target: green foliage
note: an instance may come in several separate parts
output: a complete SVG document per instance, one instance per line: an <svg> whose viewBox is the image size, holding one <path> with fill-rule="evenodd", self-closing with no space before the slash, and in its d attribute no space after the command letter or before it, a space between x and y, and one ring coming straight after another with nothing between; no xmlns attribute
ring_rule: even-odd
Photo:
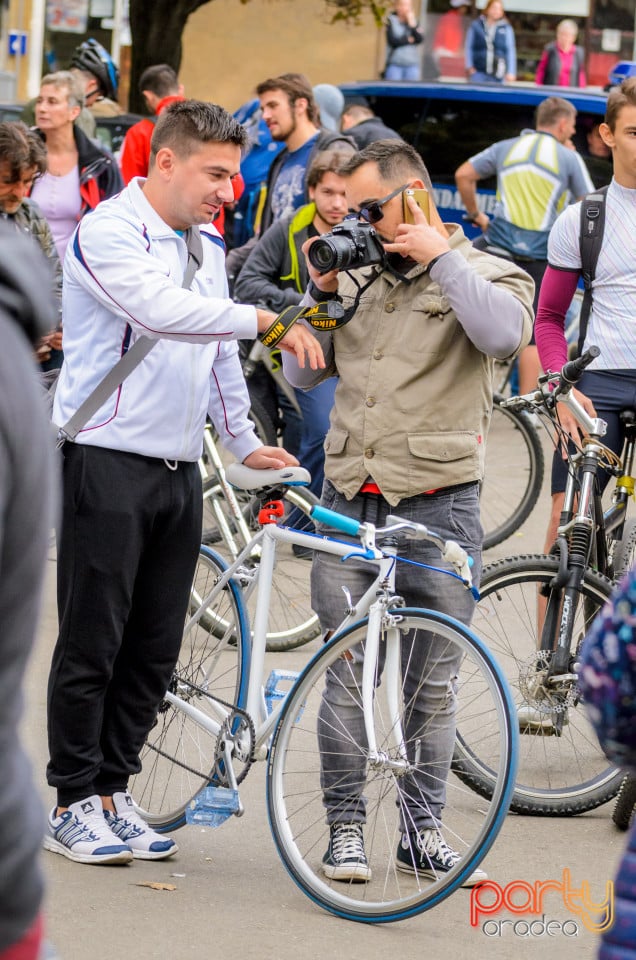
<svg viewBox="0 0 636 960"><path fill-rule="evenodd" d="M340 21L354 23L358 25L362 23L362 16L367 10L371 13L378 27L382 26L385 17L387 12L387 4L370 0L325 0L327 8L333 10L332 23Z"/></svg>

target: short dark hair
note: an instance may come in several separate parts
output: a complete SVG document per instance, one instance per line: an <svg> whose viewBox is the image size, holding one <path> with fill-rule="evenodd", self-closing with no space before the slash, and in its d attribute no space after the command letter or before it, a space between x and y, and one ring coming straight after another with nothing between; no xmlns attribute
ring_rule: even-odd
<svg viewBox="0 0 636 960"><path fill-rule="evenodd" d="M171 66L167 64L158 64L146 68L141 75L138 86L139 92L149 91L157 96L162 98L178 92L179 84L178 76Z"/></svg>
<svg viewBox="0 0 636 960"><path fill-rule="evenodd" d="M307 111L308 119L317 126L320 121L320 116L310 81L304 74L294 73L287 73L274 78L270 78L258 84L256 91L258 96L273 90L280 90L285 93L288 98L290 105L294 105L297 100L303 98L307 100Z"/></svg>
<svg viewBox="0 0 636 960"><path fill-rule="evenodd" d="M622 81L621 85L611 89L608 96L606 107L605 122L613 134L615 132L616 122L622 109L627 106L636 106L636 77L629 77Z"/></svg>
<svg viewBox="0 0 636 960"><path fill-rule="evenodd" d="M32 159L32 146L31 141L33 136L25 124L19 121L0 123L0 163L9 165L10 177L12 182L17 181L25 169L36 164ZM42 152L44 156L44 169L46 169L46 153L42 146Z"/></svg>
<svg viewBox="0 0 636 960"><path fill-rule="evenodd" d="M564 98L556 97L549 97L541 102L537 107L536 112L536 127L550 127L555 126L562 117L575 117L577 112L573 104Z"/></svg>
<svg viewBox="0 0 636 960"><path fill-rule="evenodd" d="M336 174L340 174L343 167L351 156L351 152L334 149L321 151L314 157L308 169L306 177L306 183L307 187L314 187L318 185L327 173L331 172Z"/></svg>
<svg viewBox="0 0 636 960"><path fill-rule="evenodd" d="M340 171L341 175L348 177L366 163L375 163L381 178L388 183L397 180L403 180L415 177L421 179L429 193L433 190L431 179L427 169L421 156L411 145L403 141L394 139L386 139L373 142L363 149L349 158Z"/></svg>
<svg viewBox="0 0 636 960"><path fill-rule="evenodd" d="M221 106L207 102L189 99L171 104L161 113L157 120L151 142L150 165L154 164L154 160L160 148L169 147L181 158L185 158L195 151L201 144L213 142L235 144L242 149L247 145L248 135L244 127Z"/></svg>

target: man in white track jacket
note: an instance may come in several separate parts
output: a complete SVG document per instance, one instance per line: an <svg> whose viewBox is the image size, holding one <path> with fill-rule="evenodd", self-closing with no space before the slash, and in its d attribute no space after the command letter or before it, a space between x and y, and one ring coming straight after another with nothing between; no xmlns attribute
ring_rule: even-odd
<svg viewBox="0 0 636 960"><path fill-rule="evenodd" d="M232 179L238 172L245 132L221 107L188 100L171 105L159 118L153 135L148 180L136 179L118 196L102 204L79 224L65 259L63 310L65 356L54 407L54 422L63 426L123 354L143 334L159 341L81 430L75 441L64 443L63 515L58 536L58 603L60 627L49 680L49 784L57 790L57 803L49 817L44 847L80 863L126 863L134 858L161 859L176 853L176 842L152 831L136 812L127 789L128 778L139 770L139 753L169 684L178 653L201 533L202 492L198 464L206 413L210 415L224 445L239 460L258 469L297 463L283 448L262 447L248 418L249 400L238 357L236 339L253 338L272 324L275 315L230 301L225 278L223 241L210 222L225 202L233 200ZM299 324L288 332L280 345L313 365L323 362L319 346ZM186 230L201 224L202 262L188 288Z"/></svg>

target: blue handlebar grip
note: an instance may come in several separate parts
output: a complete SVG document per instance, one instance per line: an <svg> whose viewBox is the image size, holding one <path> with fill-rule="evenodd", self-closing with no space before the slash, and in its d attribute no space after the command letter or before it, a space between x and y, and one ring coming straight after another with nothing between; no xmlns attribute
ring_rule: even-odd
<svg viewBox="0 0 636 960"><path fill-rule="evenodd" d="M359 521L344 516L319 505L313 505L310 515L312 519L324 524L341 532L353 536L357 536L359 532L361 525Z"/></svg>

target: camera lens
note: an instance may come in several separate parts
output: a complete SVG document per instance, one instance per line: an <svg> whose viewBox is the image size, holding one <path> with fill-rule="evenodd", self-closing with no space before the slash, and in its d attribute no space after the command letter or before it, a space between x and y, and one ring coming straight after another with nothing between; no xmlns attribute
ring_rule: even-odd
<svg viewBox="0 0 636 960"><path fill-rule="evenodd" d="M356 251L356 247L348 237L334 235L317 239L309 249L309 260L322 274L334 269L345 269L353 262Z"/></svg>

